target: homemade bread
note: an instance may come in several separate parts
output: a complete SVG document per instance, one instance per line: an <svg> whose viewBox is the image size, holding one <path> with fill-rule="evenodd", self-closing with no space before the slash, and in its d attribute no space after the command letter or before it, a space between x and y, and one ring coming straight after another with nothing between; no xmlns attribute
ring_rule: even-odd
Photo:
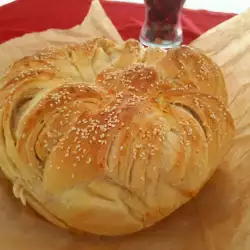
<svg viewBox="0 0 250 250"><path fill-rule="evenodd" d="M28 204L48 220L59 226L75 231L83 231L103 235L119 235L132 233L148 227L164 218L195 196L210 178L220 163L228 147L234 132L234 125L227 108L227 92L221 70L210 59L195 49L185 46L166 51L152 48L144 49L136 40L128 40L121 45L103 38L97 38L78 45L71 45L48 49L22 59L10 66L6 73L0 80L0 166L5 175L13 184L14 195L21 200L24 205Z"/></svg>

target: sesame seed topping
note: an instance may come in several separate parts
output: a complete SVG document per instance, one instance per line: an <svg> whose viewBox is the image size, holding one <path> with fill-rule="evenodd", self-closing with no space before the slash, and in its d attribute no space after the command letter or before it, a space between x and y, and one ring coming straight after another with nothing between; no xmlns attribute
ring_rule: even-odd
<svg viewBox="0 0 250 250"><path fill-rule="evenodd" d="M217 139L215 132L222 135L220 124L229 118L224 105L208 105L215 99L213 95L201 94L204 88L218 82L209 80L214 79L219 73L214 70L214 66L201 56L196 56L192 50L186 49L179 57L176 65L176 58L167 52L161 50L162 56L167 54L165 62L177 68L174 79L168 79L160 73L165 70L147 66L143 62L147 59L143 50L139 43L131 40L127 42L123 46L109 45L105 40L95 39L82 44L66 46L62 48L49 48L12 65L13 69L17 71L6 85L6 92L11 93L2 99L9 103L8 108L12 109L12 103L18 95L24 83L28 94L23 96L32 96L28 110L25 106L20 108L16 105L13 109L22 118L11 129L19 131L24 127L20 137L16 138L18 144L19 140L32 152L36 151L38 157L41 162L28 164L31 168L38 167L40 175L47 159L50 154L61 155L57 150L62 150L64 154L55 165L57 171L68 162L72 162L73 170L90 163L103 166L107 163L100 162L100 155L111 149L111 159L116 159L123 155L131 154L132 162L137 159L149 164L153 171L157 171L158 166L152 166L152 162L168 148L174 138L173 147L175 151L175 137L179 143L181 150L185 150L195 142L200 143L200 127L207 131L207 141L201 150ZM173 103L179 101L197 112L197 117L189 112L191 116L180 115L172 109L168 97L173 99ZM96 51L100 47L109 61L106 69L96 75L95 62L97 55ZM76 69L82 56L90 61L89 69L94 75L90 80ZM31 124L40 136L34 147L29 139ZM195 125L194 118L197 122L199 114L206 115L206 122L198 121ZM164 109L154 101L159 97L164 103ZM35 124L35 118L30 122L28 118L32 115L36 117L40 127ZM124 56L129 59L128 65L124 66L127 60L119 60ZM115 167L108 167L108 171L116 173ZM187 65L187 60L194 60L193 64ZM37 79L37 86L29 82ZM160 115L159 119L154 117L155 112ZM75 172L71 174L71 178L75 179ZM112 146L113 140L116 147L114 151ZM187 97L188 91L193 91L191 95ZM118 164L120 159L112 161ZM178 160L177 164L182 164L182 160ZM146 177L142 176L140 180L144 181ZM147 122L147 114L151 118ZM194 150L197 154L200 150ZM53 167L50 163L47 167ZM6 77L10 76L6 72ZM46 83L51 80L51 84ZM38 92L34 92L38 88Z"/></svg>

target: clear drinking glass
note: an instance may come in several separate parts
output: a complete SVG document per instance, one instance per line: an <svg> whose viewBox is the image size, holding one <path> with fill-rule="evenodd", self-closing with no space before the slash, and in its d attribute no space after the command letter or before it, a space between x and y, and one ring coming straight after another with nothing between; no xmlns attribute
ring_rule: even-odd
<svg viewBox="0 0 250 250"><path fill-rule="evenodd" d="M169 48L175 47L181 44L183 40L182 29L180 18L181 13L185 0L144 0L145 4L145 8L146 12L144 24L141 30L140 37L140 42L146 46L156 47Z"/></svg>

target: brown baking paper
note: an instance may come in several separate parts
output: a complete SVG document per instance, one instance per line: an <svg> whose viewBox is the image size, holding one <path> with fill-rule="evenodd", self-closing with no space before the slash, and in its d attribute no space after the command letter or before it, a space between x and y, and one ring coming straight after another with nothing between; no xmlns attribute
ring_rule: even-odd
<svg viewBox="0 0 250 250"><path fill-rule="evenodd" d="M2 175L0 181L0 250L250 250L250 134L250 85L246 84L250 81L250 10L213 29L192 43L192 45L203 50L221 66L225 76L230 98L230 107L237 126L237 133L232 148L217 172L197 197L192 201L188 203L169 217L151 228L129 236L113 238L100 237L87 234L81 235L74 235L60 229L44 220L27 207L23 207L20 202L13 197L10 185ZM53 45L59 45L63 43L76 43L92 37L101 36L112 38L120 42L122 39L102 9L98 1L94 1L88 15L82 24L69 30L50 30L40 33L29 34L0 45L0 74L14 61L39 49Z"/></svg>

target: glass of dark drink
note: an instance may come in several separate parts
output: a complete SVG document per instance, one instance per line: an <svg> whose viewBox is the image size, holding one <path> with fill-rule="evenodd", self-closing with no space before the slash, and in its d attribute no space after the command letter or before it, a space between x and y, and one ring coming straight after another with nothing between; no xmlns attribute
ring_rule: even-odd
<svg viewBox="0 0 250 250"><path fill-rule="evenodd" d="M146 15L143 27L142 27L140 35L140 42L146 46L160 47L165 48L170 48L175 47L181 44L183 39L181 22L180 17L181 13L185 0L144 0L145 3Z"/></svg>

